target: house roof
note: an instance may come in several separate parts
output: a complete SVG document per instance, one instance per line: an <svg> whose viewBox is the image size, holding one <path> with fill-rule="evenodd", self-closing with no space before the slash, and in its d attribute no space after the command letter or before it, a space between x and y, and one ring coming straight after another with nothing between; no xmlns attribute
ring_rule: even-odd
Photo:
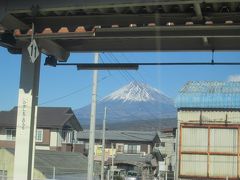
<svg viewBox="0 0 240 180"><path fill-rule="evenodd" d="M40 128L61 128L66 125L69 125L77 130L81 130L82 129L80 125L80 124L71 108L67 107L38 107L37 127ZM17 107L15 107L9 111L0 111L0 126L5 127L16 127L17 111Z"/></svg>
<svg viewBox="0 0 240 180"><path fill-rule="evenodd" d="M56 176L66 175L75 174L82 174L87 173L88 160L87 157L80 153L68 152L60 152L52 151L40 150L36 150L35 155L35 165L34 167L41 172L48 178L52 178L53 170L54 166L55 168ZM100 166L96 163L94 168L96 174L100 172ZM8 151L13 154L14 154L14 149L5 149Z"/></svg>
<svg viewBox="0 0 240 180"><path fill-rule="evenodd" d="M117 154L114 159L114 163L117 164L121 163L122 165L122 163L126 164L130 164L142 167L145 167L150 165L152 161L153 157L151 154L147 155L137 154ZM111 159L109 159L106 164L111 165Z"/></svg>
<svg viewBox="0 0 240 180"><path fill-rule="evenodd" d="M183 87L180 91L179 94L176 99L175 103L177 108L228 108L232 109L235 108L240 108L240 82L231 82L211 81L191 81L186 84Z"/></svg>
<svg viewBox="0 0 240 180"><path fill-rule="evenodd" d="M158 136L160 135L153 131L146 132L148 131L121 131L111 130L107 130L105 134L105 138L106 140L119 141L123 141L148 142L152 142L154 138L158 135ZM85 131L80 131L77 136L78 140L88 140L89 138L89 130L83 130ZM97 140L101 140L102 138L102 130L96 130L95 133L95 139Z"/></svg>

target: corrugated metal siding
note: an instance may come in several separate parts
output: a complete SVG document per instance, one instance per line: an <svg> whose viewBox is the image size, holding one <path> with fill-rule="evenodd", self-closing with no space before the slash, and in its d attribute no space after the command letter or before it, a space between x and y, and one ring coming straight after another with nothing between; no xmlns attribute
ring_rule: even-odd
<svg viewBox="0 0 240 180"><path fill-rule="evenodd" d="M198 151L207 152L208 142L208 129L206 128L182 128L182 151Z"/></svg>
<svg viewBox="0 0 240 180"><path fill-rule="evenodd" d="M219 177L224 178L228 176L229 178L232 177L237 178L237 155L229 155L231 154L226 155L223 153L237 153L238 149L238 129L234 128L230 129L218 128L214 128L209 125L210 134L209 161L209 177ZM181 152L185 153L181 153L180 170L180 175L191 176L201 176L207 178L208 166L207 167L208 161L208 155L201 155L202 152L208 153L208 128L200 128L182 127L182 133L181 138L182 136ZM218 155L214 155L211 153L218 153Z"/></svg>
<svg viewBox="0 0 240 180"><path fill-rule="evenodd" d="M234 112L233 110L232 112L228 112L227 115L227 120L232 123L240 123L240 111L236 111Z"/></svg>
<svg viewBox="0 0 240 180"><path fill-rule="evenodd" d="M200 114L202 114L202 121L205 123L225 123L225 122L227 118L227 122L231 124L232 123L237 124L235 123L240 123L240 111L203 111L199 112L201 111L181 110L178 113L178 119L181 123L194 122L198 122L199 124L200 118Z"/></svg>
<svg viewBox="0 0 240 180"><path fill-rule="evenodd" d="M226 116L227 112L221 111L202 111L202 121L213 122L225 122L226 120Z"/></svg>
<svg viewBox="0 0 240 180"><path fill-rule="evenodd" d="M210 130L210 152L220 152L233 153L237 153L237 138L238 134L237 129L215 129L215 128Z"/></svg>
<svg viewBox="0 0 240 180"><path fill-rule="evenodd" d="M200 111L178 111L178 120L181 122L198 121L199 121L200 117Z"/></svg>
<svg viewBox="0 0 240 180"><path fill-rule="evenodd" d="M215 155L211 155L210 158L210 176L216 176L227 177L228 175L229 179L231 177L237 177L237 156L225 156Z"/></svg>
<svg viewBox="0 0 240 180"><path fill-rule="evenodd" d="M198 176L207 176L207 155L182 155L181 160L180 176L181 175Z"/></svg>

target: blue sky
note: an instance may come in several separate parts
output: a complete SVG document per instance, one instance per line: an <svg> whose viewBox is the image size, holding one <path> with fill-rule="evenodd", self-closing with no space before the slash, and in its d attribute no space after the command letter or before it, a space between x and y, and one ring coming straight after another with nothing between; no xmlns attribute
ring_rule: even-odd
<svg viewBox="0 0 240 180"><path fill-rule="evenodd" d="M240 66L180 66L141 66L138 71L99 71L98 96L98 100L99 100L113 91L127 84L132 81L138 81L146 83L160 90L169 97L175 98L179 90L187 81L194 80L212 80L227 81L230 76L234 79L240 79ZM40 106L68 106L74 109L81 107L90 103L91 99L92 79L92 71L77 71L75 67L58 66L56 68L44 66L45 56L42 56L42 61L40 83L39 102ZM0 48L0 86L1 90L0 97L0 110L8 110L17 105L18 91L20 72L20 67L21 55L11 55L5 48ZM173 62L202 61L206 62L211 61L212 52L173 52L160 53L158 52L146 52L138 53L101 53L100 62L108 62L112 63L121 62ZM216 62L237 61L240 59L240 53L236 52L215 52L214 58ZM75 53L70 55L69 62L93 62L94 53Z"/></svg>

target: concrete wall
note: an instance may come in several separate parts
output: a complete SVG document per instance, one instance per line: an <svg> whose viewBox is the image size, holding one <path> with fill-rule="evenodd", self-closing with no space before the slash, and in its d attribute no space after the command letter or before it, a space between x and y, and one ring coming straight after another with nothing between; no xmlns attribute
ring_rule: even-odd
<svg viewBox="0 0 240 180"><path fill-rule="evenodd" d="M7 179L12 179L13 177L14 158L14 155L5 149L2 149L1 147L0 152L0 170L3 170L7 172ZM34 175L34 179L43 180L47 179L46 178L41 172L36 169L35 168L33 173Z"/></svg>

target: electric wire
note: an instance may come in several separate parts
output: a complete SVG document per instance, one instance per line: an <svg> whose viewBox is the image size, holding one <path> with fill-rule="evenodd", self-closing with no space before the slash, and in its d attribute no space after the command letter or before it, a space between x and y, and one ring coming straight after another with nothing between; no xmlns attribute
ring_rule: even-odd
<svg viewBox="0 0 240 180"><path fill-rule="evenodd" d="M135 82L140 86L139 82L128 72L127 71L123 71L123 73L125 73L128 77L130 79L134 81ZM152 116L153 119L159 119L159 117L155 116L145 105L144 110L146 110L147 113L151 116ZM118 63L120 63L120 61L116 58L118 57L115 57L113 53L110 53L110 54L114 60ZM139 103L138 106L139 107L142 109L143 109L143 105L142 107Z"/></svg>
<svg viewBox="0 0 240 180"><path fill-rule="evenodd" d="M52 103L63 99L68 98L68 97L79 93L87 89L91 88L92 83L91 85L91 83L87 85L82 88L81 88L77 90L75 90L62 96L58 97L45 101L41 103L39 103L39 105L43 105ZM106 76L104 77L97 81L99 82L99 83L103 81L109 77L110 76Z"/></svg>

